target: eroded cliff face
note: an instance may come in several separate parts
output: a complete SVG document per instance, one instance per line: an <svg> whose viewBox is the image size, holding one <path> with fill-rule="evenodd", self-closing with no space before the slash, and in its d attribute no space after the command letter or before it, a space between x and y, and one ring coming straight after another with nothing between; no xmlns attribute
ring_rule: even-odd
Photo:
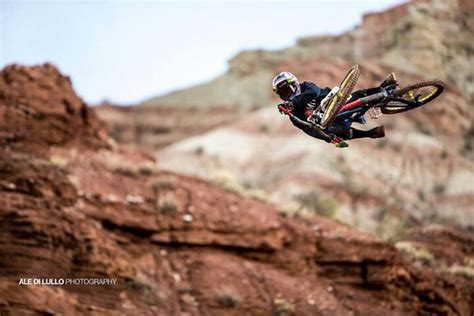
<svg viewBox="0 0 474 316"><path fill-rule="evenodd" d="M384 12L367 14L355 29L336 37L322 36L302 38L292 47L279 51L244 51L231 60L226 74L208 83L151 100L129 111L134 120L125 115L110 116L99 109L100 116L109 121L118 141L154 149L156 157L163 160L162 168L217 181L223 177L240 191L257 191L271 201L297 212L318 211L382 238L394 237L410 227L427 223L446 223L472 230L474 223L473 203L474 195L472 183L474 178L472 110L473 92L473 8L469 1L448 1L415 1L398 6ZM340 150L305 135L291 125L286 118L279 115L274 106L278 101L272 94L270 87L271 78L277 71L286 70L296 73L301 80L313 81L322 86L335 86L354 62L361 64L362 72L356 89L379 85L388 73L395 71L401 85L429 78L439 78L447 82L446 91L438 100L412 112L369 121L367 126L355 126L364 129L385 123L387 137L380 140L355 140L347 150ZM157 134L142 126L162 126L173 117L171 108L178 112L205 113L224 105L241 109L240 115L230 115L220 122L208 114L209 120L216 123L210 130L202 129L175 137L170 133ZM140 141L134 142L122 135L140 130ZM321 204L330 204L332 211L319 211ZM206 114L197 120L198 125L206 123ZM122 126L129 126L124 133L115 133ZM149 117L157 113L152 120L143 119L143 112ZM169 135L167 146L160 140Z"/></svg>
<svg viewBox="0 0 474 316"><path fill-rule="evenodd" d="M95 148L107 146L106 131L97 118L95 112L90 110L84 102L78 98L73 90L70 79L60 74L58 70L51 64L46 64L42 66L28 67L12 65L3 69L0 76L0 105L1 109L0 116L0 144L4 149L12 148L19 149L26 146L39 150L50 145L67 145L79 142Z"/></svg>
<svg viewBox="0 0 474 316"><path fill-rule="evenodd" d="M292 314L299 315L417 315L422 314L471 315L473 281L447 271L436 270L419 261L411 262L393 246L330 220L313 215L306 217L281 215L274 205L232 192L198 179L160 170L148 154L107 144L107 135L100 134L102 123L97 119L94 124L77 123L77 128L65 128L60 142L49 143L47 131L55 129L57 122L75 122L74 114L64 111L64 102L48 102L69 90L72 100L77 98L68 85L61 86L61 76L50 64L31 68L18 66L6 68L12 77L20 77L22 73L39 72L40 76L29 79L29 85L1 85L0 108L2 128L11 132L0 135L3 142L13 139L0 150L0 314L5 315L33 314L101 315L105 314L176 315L244 315ZM117 285L90 286L78 285L60 286L18 285L19 278L117 278ZM31 93L30 86L39 86L46 77L51 84L47 100L23 99L21 108L16 107L21 96ZM40 133L33 135L18 128L18 121L6 119L14 110L22 117L31 107L39 118L28 121L29 130ZM462 256L473 256L472 248L464 246ZM473 245L469 235L459 243ZM92 118L95 111L80 103ZM42 121L54 112L54 119Z"/></svg>
<svg viewBox="0 0 474 316"><path fill-rule="evenodd" d="M157 151L156 155L164 168L197 176L210 180L219 180L222 173L228 174L227 181L242 190L261 190L264 197L284 208L299 212L316 211L383 238L395 237L409 227L435 222L450 223L470 230L474 224L474 216L472 205L474 198L472 183L474 176L474 162L467 156L463 135L470 125L469 112L470 103L455 88L449 87L440 99L419 109L397 116L385 116L378 120L370 120L367 126L356 126L365 129L380 124L386 125L386 138L378 140L369 139L351 141L348 150L341 150L323 142L309 137L296 128L273 108L266 108L250 113L239 121L181 141ZM327 58L315 58L302 65L295 61L287 62L286 66L306 78L318 78L320 82L328 85L343 74L351 64ZM357 88L375 86L391 68L373 65L367 62L361 65L363 70ZM419 76L399 71L398 76L401 83L421 80ZM323 204L330 204L331 211L324 210Z"/></svg>
<svg viewBox="0 0 474 316"><path fill-rule="evenodd" d="M384 12L366 14L361 24L354 29L336 37L320 36L300 38L294 46L278 51L253 50L241 52L229 61L229 69L227 73L209 82L149 100L140 107L125 111L99 108L98 112L104 120L111 121L113 136L126 143L133 143L128 135L134 134L140 145L159 149L164 145L186 137L167 132L157 133L148 131L152 129L163 131L163 125L160 121L174 117L186 117L186 113L211 112L202 116L197 116L194 125L183 123L191 136L209 129L192 126L207 126L211 128L242 118L231 109L240 109L240 114L247 113L253 109L268 106L277 102L270 88L271 79L277 71L288 70L297 74L300 79L313 81L321 85L334 86L347 71L347 66L357 62L364 66L365 75L375 76L363 84L378 84L388 72L406 73L404 84L415 78L437 78L446 81L457 96L469 105L464 109L459 122L449 115L444 117L444 126L449 129L462 129L466 155L473 148L471 103L474 99L473 81L474 57L473 39L474 23L474 10L470 1L454 0L444 1L432 0L428 1L415 1L397 6ZM207 108L224 107L227 112L227 116L217 115ZM206 117L214 124L206 125ZM423 133L423 129L419 127L418 132Z"/></svg>

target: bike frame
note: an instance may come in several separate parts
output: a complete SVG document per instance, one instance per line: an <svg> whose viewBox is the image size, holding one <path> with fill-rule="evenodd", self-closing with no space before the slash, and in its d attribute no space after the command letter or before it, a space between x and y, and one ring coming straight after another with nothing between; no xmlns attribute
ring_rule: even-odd
<svg viewBox="0 0 474 316"><path fill-rule="evenodd" d="M357 121L360 117L364 116L367 111L371 108L370 104L379 102L384 99L392 101L398 101L404 103L408 106L418 106L417 100L411 101L401 98L395 98L391 96L388 91L384 90L383 91L366 97L361 98L344 105L336 116L335 120L341 120L350 119L353 121Z"/></svg>
<svg viewBox="0 0 474 316"><path fill-rule="evenodd" d="M365 114L369 109L374 106L370 104L376 104L385 99L387 101L398 101L404 103L408 106L417 106L418 104L416 100L412 101L407 100L402 98L398 98L391 96L389 91L383 90L380 92L375 94L360 98L349 103L344 105L337 115L334 121L341 121L346 119L350 119L351 121L355 121ZM303 125L313 128L317 128L321 130L321 128L311 123L304 121L300 119L290 112L286 114L296 121Z"/></svg>
<svg viewBox="0 0 474 316"><path fill-rule="evenodd" d="M343 106L343 107L337 115L335 119L335 121L340 120L344 120L349 118L353 121L357 121L360 117L364 116L367 111L368 111L370 107L364 107L362 102L361 99L358 99L354 101Z"/></svg>

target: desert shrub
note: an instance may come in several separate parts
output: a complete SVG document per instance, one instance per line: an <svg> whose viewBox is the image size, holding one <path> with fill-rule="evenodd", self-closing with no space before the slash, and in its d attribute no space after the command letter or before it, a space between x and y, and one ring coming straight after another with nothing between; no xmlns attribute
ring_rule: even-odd
<svg viewBox="0 0 474 316"><path fill-rule="evenodd" d="M433 192L438 195L444 194L446 190L446 185L443 183L436 183L433 188Z"/></svg>
<svg viewBox="0 0 474 316"><path fill-rule="evenodd" d="M467 279L474 279L474 269L472 266L455 264L443 270L446 272L457 275L463 277Z"/></svg>
<svg viewBox="0 0 474 316"><path fill-rule="evenodd" d="M105 162L107 169L115 173L117 173L125 176L134 177L138 176L138 169L134 164L120 156L116 156L108 155L109 156L105 158Z"/></svg>
<svg viewBox="0 0 474 316"><path fill-rule="evenodd" d="M138 175L138 171L135 168L127 166L123 165L125 166L117 166L116 168L112 169L113 172L126 176L131 177L135 177Z"/></svg>
<svg viewBox="0 0 474 316"><path fill-rule="evenodd" d="M157 301L158 305L164 306L168 304L169 298L168 294L164 292L160 291L159 290L157 297Z"/></svg>
<svg viewBox="0 0 474 316"><path fill-rule="evenodd" d="M178 208L178 205L175 199L174 198L170 196L158 201L157 206L157 211L164 214L171 214L177 212Z"/></svg>
<svg viewBox="0 0 474 316"><path fill-rule="evenodd" d="M151 186L153 190L156 194L162 191L175 189L175 184L173 180L174 179L166 178L160 178L162 179L158 179L151 183Z"/></svg>
<svg viewBox="0 0 474 316"><path fill-rule="evenodd" d="M270 125L267 123L261 123L259 126L259 131L262 133L268 133L270 130Z"/></svg>
<svg viewBox="0 0 474 316"><path fill-rule="evenodd" d="M205 150L203 146L201 145L200 145L196 147L194 151L195 154L200 156L204 154Z"/></svg>
<svg viewBox="0 0 474 316"><path fill-rule="evenodd" d="M273 302L273 303L275 307L275 314L278 316L285 316L294 314L295 310L295 304L292 303L288 301L283 298L275 298Z"/></svg>
<svg viewBox="0 0 474 316"><path fill-rule="evenodd" d="M199 304L198 300L194 296L189 293L185 293L180 296L180 302L181 300L184 304L192 306L199 306Z"/></svg>
<svg viewBox="0 0 474 316"><path fill-rule="evenodd" d="M264 190L258 189L250 189L252 190L248 190L245 192L247 196L257 200L265 202L269 200L269 198L267 194Z"/></svg>
<svg viewBox="0 0 474 316"><path fill-rule="evenodd" d="M233 173L228 170L219 170L214 176L213 182L222 188L230 192L236 193L239 194L243 194L244 190L240 184L238 182Z"/></svg>
<svg viewBox="0 0 474 316"><path fill-rule="evenodd" d="M135 277L131 279L126 279L124 285L125 290L136 291L142 294L149 294L154 290L155 286L154 282L151 280L146 276L140 273Z"/></svg>
<svg viewBox="0 0 474 316"><path fill-rule="evenodd" d="M65 168L68 164L69 162L67 158L62 156L56 155L52 155L49 160L51 164L55 165L56 166L61 168Z"/></svg>
<svg viewBox="0 0 474 316"><path fill-rule="evenodd" d="M423 123L416 120L415 125L416 130L417 130L423 134L431 136L433 135L433 133L430 128Z"/></svg>
<svg viewBox="0 0 474 316"><path fill-rule="evenodd" d="M381 139L379 139L376 144L378 148L383 148L387 146L387 140L383 138Z"/></svg>
<svg viewBox="0 0 474 316"><path fill-rule="evenodd" d="M113 138L112 137L108 137L107 140L106 139L108 145L110 149L115 150L118 148L118 145L117 141Z"/></svg>
<svg viewBox="0 0 474 316"><path fill-rule="evenodd" d="M412 260L419 261L430 266L434 259L434 258L432 254L427 250L422 248L416 247L410 242L403 241L405 242L397 242L395 245L397 249L412 259Z"/></svg>
<svg viewBox="0 0 474 316"><path fill-rule="evenodd" d="M332 197L328 196L323 196L315 192L310 192L297 196L296 200L304 206L308 208L316 213L330 218L334 217L340 205L338 201Z"/></svg>
<svg viewBox="0 0 474 316"><path fill-rule="evenodd" d="M229 289L225 289L218 293L217 292L215 299L217 303L221 306L226 307L234 307L239 304L242 300L240 296Z"/></svg>
<svg viewBox="0 0 474 316"><path fill-rule="evenodd" d="M138 172L143 175L150 176L155 174L158 172L158 168L155 162L151 161L147 161L138 167Z"/></svg>
<svg viewBox="0 0 474 316"><path fill-rule="evenodd" d="M418 197L420 201L426 201L427 199L427 197L425 191L421 189L419 189L418 192Z"/></svg>
<svg viewBox="0 0 474 316"><path fill-rule="evenodd" d="M286 203L278 204L278 212L282 215L286 217L289 217L297 215L306 215L307 209L302 203L295 201L291 201ZM314 212L313 210L310 212Z"/></svg>
<svg viewBox="0 0 474 316"><path fill-rule="evenodd" d="M145 201L143 197L138 195L127 195L126 198L126 202L130 204L140 204L144 202Z"/></svg>

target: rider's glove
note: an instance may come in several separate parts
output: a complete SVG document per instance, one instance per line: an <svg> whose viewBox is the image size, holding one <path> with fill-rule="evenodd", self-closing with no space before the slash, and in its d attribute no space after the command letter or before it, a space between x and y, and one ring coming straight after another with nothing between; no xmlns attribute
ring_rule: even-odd
<svg viewBox="0 0 474 316"><path fill-rule="evenodd" d="M340 142L335 145L337 148L344 148L349 147L349 144L347 142L343 141Z"/></svg>
<svg viewBox="0 0 474 316"><path fill-rule="evenodd" d="M280 114L288 114L292 112L292 103L288 101L286 101L284 102L279 104L278 107Z"/></svg>
<svg viewBox="0 0 474 316"><path fill-rule="evenodd" d="M308 117L307 115L307 121L310 122L314 124L318 124L319 123L321 119L322 113L317 110L312 110L309 115Z"/></svg>
<svg viewBox="0 0 474 316"><path fill-rule="evenodd" d="M335 145L335 147L341 148L345 148L349 146L350 145L341 138L336 136L335 135L331 141L331 143Z"/></svg>

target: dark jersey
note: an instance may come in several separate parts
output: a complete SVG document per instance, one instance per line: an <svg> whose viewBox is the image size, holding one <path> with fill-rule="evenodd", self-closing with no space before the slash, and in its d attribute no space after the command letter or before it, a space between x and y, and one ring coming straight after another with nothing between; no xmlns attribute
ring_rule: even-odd
<svg viewBox="0 0 474 316"><path fill-rule="evenodd" d="M301 120L306 121L308 114L318 107L320 103L327 95L331 90L329 87L321 88L310 82L303 82L300 87L301 87L301 93L294 97L290 100L293 106L293 114ZM330 142L332 139L320 131L311 128L298 122L297 120L291 119L292 123L297 127L303 130L307 134L314 137Z"/></svg>

